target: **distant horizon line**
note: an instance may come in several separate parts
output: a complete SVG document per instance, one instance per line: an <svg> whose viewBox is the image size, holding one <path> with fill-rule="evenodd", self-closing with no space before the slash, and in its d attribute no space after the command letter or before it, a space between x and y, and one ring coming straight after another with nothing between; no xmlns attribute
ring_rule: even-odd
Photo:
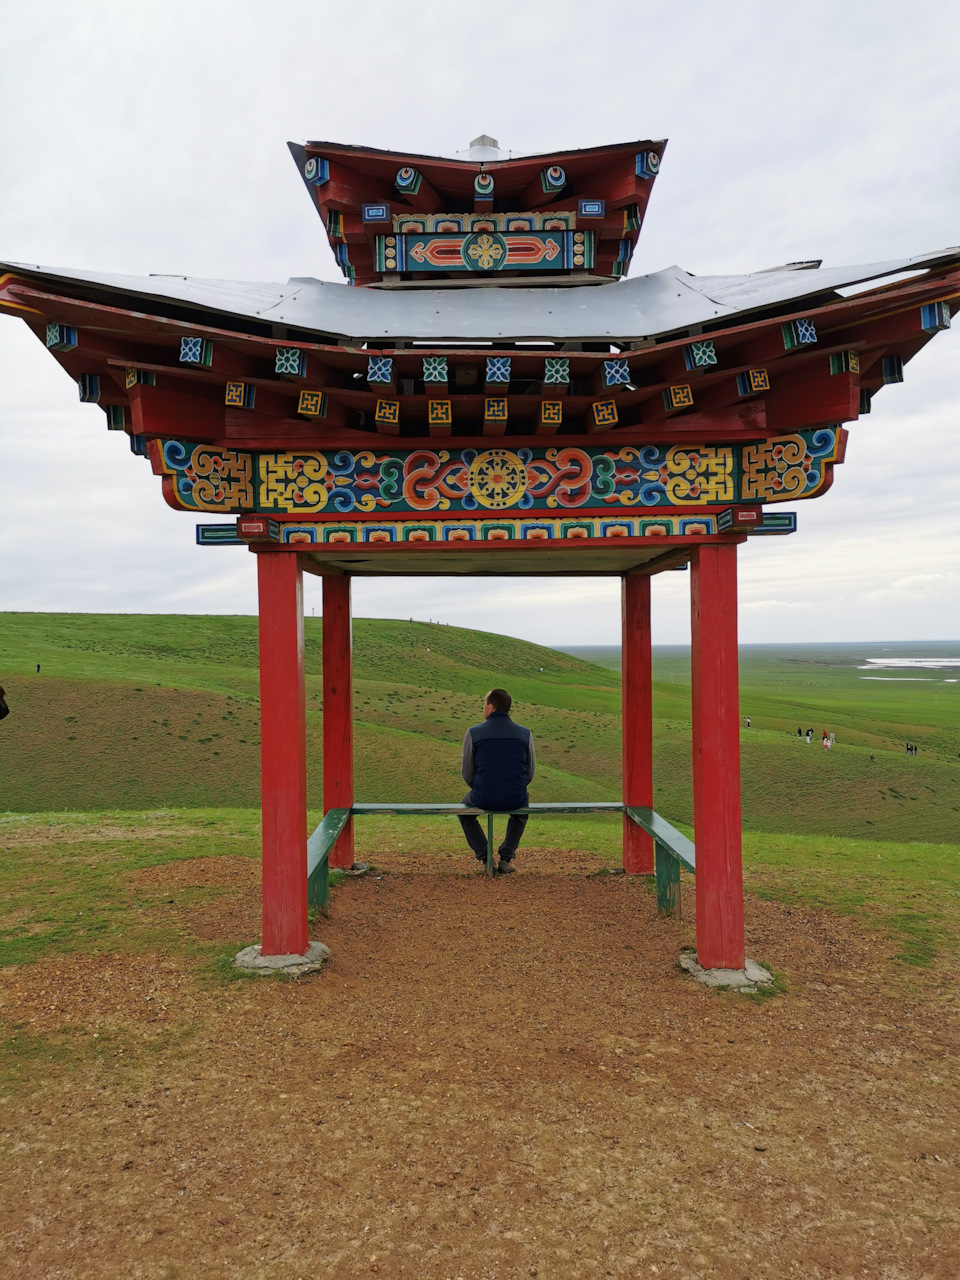
<svg viewBox="0 0 960 1280"><path fill-rule="evenodd" d="M798 647L803 646L860 646L864 645L877 646L930 645L960 645L960 639L934 639L882 640L828 640L814 641L810 640L792 641L739 641L738 648ZM615 650L622 650L622 644L588 644L556 645L550 646L562 652L568 652L574 649ZM684 643L653 643L651 648L690 648L690 642Z"/></svg>
<svg viewBox="0 0 960 1280"><path fill-rule="evenodd" d="M90 617L244 618L257 619L258 613L181 612L164 611L9 609L0 611L0 616L59 616ZM456 629L506 637L560 652L568 652L575 649L618 651L622 649L622 643L599 643L595 642L559 643L555 641L532 640L505 632L431 619L362 615L355 614L352 621L413 622L422 625L439 625ZM840 646L960 645L959 638L917 638L903 641L894 639L740 641L738 647L742 649L750 648ZM652 649L690 649L690 641L680 642L653 642ZM304 622L322 620L322 615L308 614L304 611Z"/></svg>

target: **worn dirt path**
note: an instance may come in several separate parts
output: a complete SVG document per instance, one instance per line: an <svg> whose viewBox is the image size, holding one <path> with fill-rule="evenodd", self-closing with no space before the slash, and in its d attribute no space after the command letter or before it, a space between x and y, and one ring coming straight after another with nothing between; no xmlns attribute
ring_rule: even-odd
<svg viewBox="0 0 960 1280"><path fill-rule="evenodd" d="M333 962L316 979L203 984L187 961L130 955L91 957L4 972L0 1020L30 1033L95 1035L110 1047L100 1057L13 1094L4 1102L0 1167L0 1272L6 1277L351 1279L372 1275L428 1280L597 1277L744 1280L770 1277L956 1280L960 1272L960 1077L956 971L910 971L911 992L886 943L848 920L748 899L748 952L787 974L787 992L762 1000L704 990L678 970L677 951L690 932L657 920L652 894L638 880L587 876L595 859L530 852L519 874L488 883L452 859L383 855L384 876L351 881L334 891L333 916L313 931L333 948ZM183 914L183 927L199 936L247 940L258 933L257 865L239 858L169 864L140 874L155 886L226 885L227 897Z"/></svg>

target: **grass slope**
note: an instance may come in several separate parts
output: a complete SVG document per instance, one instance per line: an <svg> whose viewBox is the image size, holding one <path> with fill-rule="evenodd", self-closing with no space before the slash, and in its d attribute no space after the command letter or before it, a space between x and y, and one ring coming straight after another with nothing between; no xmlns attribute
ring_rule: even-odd
<svg viewBox="0 0 960 1280"><path fill-rule="evenodd" d="M223 808L0 816L0 884L4 885L0 920L0 967L34 962L72 952L149 951L192 955L226 963L244 937L218 944L204 943L181 926L180 911L223 896L228 906L229 889L205 886L202 874L183 888L141 887L136 872L166 863L211 858L259 860L260 815L257 809ZM746 883L754 893L792 903L808 903L855 916L898 941L900 959L923 967L939 957L960 955L960 866L955 845L747 833L743 842ZM456 823L436 817L383 815L357 822L357 854L368 861L398 853L456 857L470 864ZM541 847L574 851L590 849L616 866L620 857L620 821L592 814L586 817L537 819L536 843Z"/></svg>
<svg viewBox="0 0 960 1280"><path fill-rule="evenodd" d="M0 683L6 686L13 711L0 727L0 810L21 812L206 806L249 807L258 805L259 746L256 619L248 617L0 614ZM749 830L941 842L956 840L960 810L960 762L956 759L960 684L864 682L847 646L806 646L793 651L747 646L742 653L742 706L753 724L743 735L744 824ZM536 733L539 767L533 799L616 799L619 785L619 676L612 650L597 654L609 667L503 636L420 623L360 619L354 624L357 799L371 801L457 800L464 793L458 765L463 728L478 719L480 698L495 683L508 686L516 701L515 715ZM655 658L656 806L674 821L690 823L689 657L684 649L658 649ZM321 619L306 619L309 799L320 805ZM830 754L797 740L796 726L834 729L840 745ZM905 757L904 739L920 743L920 758Z"/></svg>

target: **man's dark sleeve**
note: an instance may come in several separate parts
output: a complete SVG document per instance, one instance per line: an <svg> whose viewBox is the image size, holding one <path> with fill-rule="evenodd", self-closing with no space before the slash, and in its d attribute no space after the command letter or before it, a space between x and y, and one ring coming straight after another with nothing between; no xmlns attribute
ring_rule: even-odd
<svg viewBox="0 0 960 1280"><path fill-rule="evenodd" d="M475 768L473 743L469 728L465 734L462 750L462 764L461 771L463 780L469 785L472 785L475 775Z"/></svg>
<svg viewBox="0 0 960 1280"><path fill-rule="evenodd" d="M529 784L533 780L536 770L535 752L533 736L530 732L528 739L528 757L527 782Z"/></svg>

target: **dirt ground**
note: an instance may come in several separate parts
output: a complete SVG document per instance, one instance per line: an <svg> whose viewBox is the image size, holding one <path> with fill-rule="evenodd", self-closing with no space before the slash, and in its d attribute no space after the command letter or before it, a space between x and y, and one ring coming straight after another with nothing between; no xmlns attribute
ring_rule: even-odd
<svg viewBox="0 0 960 1280"><path fill-rule="evenodd" d="M34 1036L70 1034L105 1047L73 1067L46 1068L41 1087L11 1090L3 1104L0 1144L0 1272L5 1277L257 1278L398 1277L427 1280L597 1277L743 1280L770 1277L956 1280L960 1273L960 1044L956 968L904 972L889 943L847 919L748 898L748 953L785 974L785 992L763 999L705 990L678 969L677 956L693 929L657 920L654 897L639 880L592 875L597 859L532 850L512 877L487 882L455 858L383 855L378 872L335 889L331 917L313 930L334 952L323 974L299 980L204 981L188 959L137 955L74 958L0 973L0 1022ZM258 866L228 857L170 864L138 874L144 889L225 888L218 900L177 911L193 935L242 943L258 935ZM684 884L684 914L692 921L693 896Z"/></svg>

